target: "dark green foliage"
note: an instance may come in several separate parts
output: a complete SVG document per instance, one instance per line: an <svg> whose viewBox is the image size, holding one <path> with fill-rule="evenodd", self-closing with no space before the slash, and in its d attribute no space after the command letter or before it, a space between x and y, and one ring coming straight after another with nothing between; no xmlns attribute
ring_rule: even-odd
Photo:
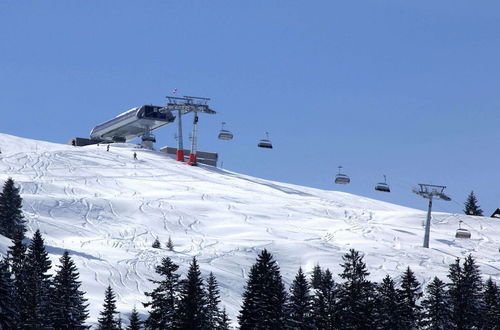
<svg viewBox="0 0 500 330"><path fill-rule="evenodd" d="M105 297L103 306L103 310L100 312L100 316L98 319L98 330L119 330L119 323L117 318L115 318L115 314L118 314L118 311L116 309L116 298L111 286L108 286L105 291Z"/></svg>
<svg viewBox="0 0 500 330"><path fill-rule="evenodd" d="M31 243L28 248L23 268L23 272L20 297L21 311L21 319L25 328L39 328L50 327L52 322L51 319L52 314L51 307L51 276L47 273L51 266L51 262L45 249L44 242L39 230L37 230L34 235Z"/></svg>
<svg viewBox="0 0 500 330"><path fill-rule="evenodd" d="M20 319L21 313L21 307L23 302L21 299L21 295L25 288L25 278L27 274L24 270L27 246L23 242L24 235L22 232L18 232L12 241L13 245L8 248L8 261L13 278L14 292L14 305L17 309L17 314Z"/></svg>
<svg viewBox="0 0 500 330"><path fill-rule="evenodd" d="M339 313L337 299L338 288L333 279L333 275L328 268L325 272L321 271L321 275L318 276L321 280L317 288L314 295L312 309L313 316L311 322L315 329L335 329L339 322ZM308 329L307 325L304 329Z"/></svg>
<svg viewBox="0 0 500 330"><path fill-rule="evenodd" d="M151 311L149 312L149 316L145 322L145 327L149 329L168 329L173 327L178 301L178 295L179 275L175 273L179 267L168 257L164 257L161 264L156 267L156 273L162 276L162 280L158 281L154 280L149 280L158 286L151 292L147 292L144 294L152 300L147 303L142 303L146 307L151 307Z"/></svg>
<svg viewBox="0 0 500 330"><path fill-rule="evenodd" d="M53 281L54 286L52 303L53 305L53 326L57 329L84 329L88 328L84 324L88 316L86 300L83 293L80 289L79 273L75 265L68 252L66 250L60 260L60 264Z"/></svg>
<svg viewBox="0 0 500 330"><path fill-rule="evenodd" d="M373 328L380 329L393 330L406 329L410 329L402 325L403 324L401 316L401 303L398 299L398 294L394 282L388 274L383 280L381 284L377 286L377 294L375 312L375 322L376 326Z"/></svg>
<svg viewBox="0 0 500 330"><path fill-rule="evenodd" d="M464 204L464 213L468 215L479 216L483 216L483 211L478 204L477 198L476 197L473 191L471 191L471 192L468 196L466 201Z"/></svg>
<svg viewBox="0 0 500 330"><path fill-rule="evenodd" d="M483 304L484 308L483 319L483 329L500 330L500 292L496 283L494 283L491 278L486 281L483 296Z"/></svg>
<svg viewBox="0 0 500 330"><path fill-rule="evenodd" d="M321 268L320 265L316 265L315 267L314 265L313 272L311 278L311 288L314 289L318 289L320 286L322 282L322 275L323 273Z"/></svg>
<svg viewBox="0 0 500 330"><path fill-rule="evenodd" d="M207 300L199 266L195 257L194 256L186 277L187 278L180 282L180 297L178 311L175 324L177 329L193 330L202 329L207 323L207 313L206 315Z"/></svg>
<svg viewBox="0 0 500 330"><path fill-rule="evenodd" d="M219 326L219 330L229 330L230 328L230 320L228 316L225 307L222 311L221 316L221 321Z"/></svg>
<svg viewBox="0 0 500 330"><path fill-rule="evenodd" d="M15 187L13 179L9 178L5 183L2 191L0 194L0 234L13 239L17 235L24 234L25 230L24 222L25 222L22 211L22 199L19 193L19 188Z"/></svg>
<svg viewBox="0 0 500 330"><path fill-rule="evenodd" d="M142 329L142 323L143 323L140 319L136 307L134 307L130 315L129 320L129 327L128 325L126 329L129 330L138 330Z"/></svg>
<svg viewBox="0 0 500 330"><path fill-rule="evenodd" d="M366 268L363 258L358 251L352 249L342 257L344 263L342 264L343 272L339 275L344 281L340 286L339 299L340 309L340 328L345 329L369 329L373 327L374 291L374 287L372 283L366 279L369 274Z"/></svg>
<svg viewBox="0 0 500 330"><path fill-rule="evenodd" d="M17 327L17 323L19 319L19 312L17 308L15 289L13 281L11 277L12 275L9 269L8 263L4 258L0 262L0 329L14 329Z"/></svg>
<svg viewBox="0 0 500 330"><path fill-rule="evenodd" d="M170 236L169 237L169 238L166 244L166 246L169 251L173 251L174 250L174 246Z"/></svg>
<svg viewBox="0 0 500 330"><path fill-rule="evenodd" d="M398 291L398 295L400 303L401 309L401 317L402 327L407 329L416 328L418 324L418 321L420 318L421 307L417 303L422 296L421 286L410 267L408 266L401 279L401 287Z"/></svg>
<svg viewBox="0 0 500 330"><path fill-rule="evenodd" d="M288 322L289 327L293 329L312 329L313 325L312 322L313 318L312 303L312 297L309 284L301 268L300 267L290 287L290 298L287 306Z"/></svg>
<svg viewBox="0 0 500 330"><path fill-rule="evenodd" d="M434 277L433 281L428 285L426 294L422 302L423 312L421 318L421 324L422 328L427 329L434 330L451 329L451 312L450 300L446 290L446 284L437 277Z"/></svg>
<svg viewBox="0 0 500 330"><path fill-rule="evenodd" d="M256 262L251 268L243 297L243 305L238 317L241 330L252 329L283 329L285 326L285 312L286 294L279 268L272 256L267 250L263 250L259 255Z"/></svg>
<svg viewBox="0 0 500 330"><path fill-rule="evenodd" d="M159 240L157 239L159 238L156 238L152 245L153 248L159 248L157 249L161 248L161 244Z"/></svg>
<svg viewBox="0 0 500 330"><path fill-rule="evenodd" d="M211 271L207 280L206 291L206 316L207 324L206 324L209 329L225 329L226 325L224 321L224 315L219 306L220 302L220 295L217 281L215 277Z"/></svg>

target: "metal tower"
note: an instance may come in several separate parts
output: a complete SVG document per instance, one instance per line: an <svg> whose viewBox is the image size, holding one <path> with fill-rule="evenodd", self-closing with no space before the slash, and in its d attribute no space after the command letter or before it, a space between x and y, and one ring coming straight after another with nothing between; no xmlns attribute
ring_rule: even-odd
<svg viewBox="0 0 500 330"><path fill-rule="evenodd" d="M432 207L433 197L447 201L452 199L445 194L444 195L444 190L446 186L433 185L427 184L418 184L420 188L413 189L413 192L425 198L429 199L428 211L427 216L425 228L425 233L423 245L424 248L429 248L430 231L431 219L431 213Z"/></svg>
<svg viewBox="0 0 500 330"><path fill-rule="evenodd" d="M188 96L180 97L175 97L167 96L168 102L166 106L163 109L172 111L177 109L178 113L178 148L176 154L177 161L184 161L183 137L182 130L182 115L192 112L194 113L192 136L192 144L189 159L187 164L192 165L197 165L196 161L197 143L197 128L199 119L198 114L199 113L215 114L216 112L208 107L209 98Z"/></svg>

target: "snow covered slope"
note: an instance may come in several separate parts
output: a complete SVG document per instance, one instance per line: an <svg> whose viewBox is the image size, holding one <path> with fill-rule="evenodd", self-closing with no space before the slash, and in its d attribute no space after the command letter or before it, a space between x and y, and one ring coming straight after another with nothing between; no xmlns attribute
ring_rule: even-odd
<svg viewBox="0 0 500 330"><path fill-rule="evenodd" d="M91 321L95 321L102 304L105 286L111 284L118 294L118 307L127 315L135 304L141 311L145 292L153 288L148 279L155 278L154 268L164 256L169 256L180 265L183 275L193 255L198 257L203 275L214 272L221 286L223 302L234 322L240 305L247 272L261 249L267 248L279 262L285 281L289 284L300 265L308 272L317 263L339 274L341 257L350 247L363 251L373 280L379 280L387 274L398 277L409 264L421 281L427 281L436 274L445 280L448 266L455 258L472 253L477 259L483 273L500 281L500 220L441 213L434 213L430 249L422 249L424 212L341 192L326 191L264 180L206 166L192 167L179 163L162 153L139 149L132 145L113 145L107 153L105 146L75 147L31 140L0 134L0 181L12 177L21 188L30 237L37 228L41 229L54 265L65 249L71 253L77 264L91 307ZM454 239L459 218L473 234L470 240ZM164 246L170 235L176 251L150 248L152 243L158 237ZM4 254L10 241L0 236L0 253ZM133 160L133 151L138 153L138 161Z"/></svg>

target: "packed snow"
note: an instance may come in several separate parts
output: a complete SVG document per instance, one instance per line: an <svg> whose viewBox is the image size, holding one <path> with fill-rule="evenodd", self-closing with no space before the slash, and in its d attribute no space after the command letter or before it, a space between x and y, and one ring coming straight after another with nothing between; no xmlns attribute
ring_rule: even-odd
<svg viewBox="0 0 500 330"><path fill-rule="evenodd" d="M197 256L204 277L213 272L220 284L222 300L232 320L236 322L247 274L258 253L265 247L276 257L287 287L300 266L309 273L316 264L330 268L335 275L339 273L342 255L351 248L363 251L372 280L381 280L387 273L397 279L409 265L423 283L438 275L445 281L449 263L472 252L485 276L500 281L500 219L441 213L433 213L430 249L422 248L423 228L426 212L341 192L321 190L260 179L204 165L193 167L177 162L165 153L143 149L131 144L113 144L108 152L105 145L76 147L33 140L0 134L0 181L12 177L21 189L29 238L37 228L41 230L54 267L64 250L68 250L79 268L82 285L90 304L90 322L96 322L103 301L105 288L109 283L117 293L117 305L126 320L134 305L145 315L142 304L145 300L144 292L152 290L153 285L148 279L157 278L154 269L163 256L170 256L180 267L180 273L185 274L192 257ZM454 237L460 219L464 221L463 227L471 231L472 239L458 239ZM4 255L11 242L0 235L0 252ZM165 246L170 236L174 244L174 251L168 251ZM161 250L150 247L157 237L162 244ZM137 152L138 160L133 160L133 152Z"/></svg>

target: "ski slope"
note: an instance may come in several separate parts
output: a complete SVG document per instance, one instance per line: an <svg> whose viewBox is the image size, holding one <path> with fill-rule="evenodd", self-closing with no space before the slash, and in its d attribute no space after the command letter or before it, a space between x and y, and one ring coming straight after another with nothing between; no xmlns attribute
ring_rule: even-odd
<svg viewBox="0 0 500 330"><path fill-rule="evenodd" d="M472 252L485 275L500 281L500 220L496 219L441 213L433 213L430 249L422 248L424 212L346 193L321 190L265 180L207 166L191 167L177 162L163 153L141 149L129 144L112 145L108 153L105 146L74 147L0 134L0 183L11 177L20 185L29 238L37 228L41 230L54 267L64 250L69 250L79 269L82 285L90 304L91 322L95 322L102 306L105 288L109 283L117 293L118 305L125 320L134 305L143 313L144 292L154 288L148 279L155 278L154 268L165 255L181 266L179 271L184 275L193 256L197 257L204 277L212 270L219 281L223 303L235 323L247 274L259 251L265 248L272 252L280 265L283 277L288 287L299 266L309 272L315 264L330 268L338 281L342 254L352 247L363 252L373 280L379 280L387 274L398 278L409 264L421 281L426 282L437 274L445 281L449 263ZM471 240L453 238L460 218L473 235ZM10 241L0 235L0 251L4 256ZM173 253L164 248L170 235L175 246ZM162 249L154 249L150 246L157 237L162 243ZM139 160L133 161L134 150Z"/></svg>

